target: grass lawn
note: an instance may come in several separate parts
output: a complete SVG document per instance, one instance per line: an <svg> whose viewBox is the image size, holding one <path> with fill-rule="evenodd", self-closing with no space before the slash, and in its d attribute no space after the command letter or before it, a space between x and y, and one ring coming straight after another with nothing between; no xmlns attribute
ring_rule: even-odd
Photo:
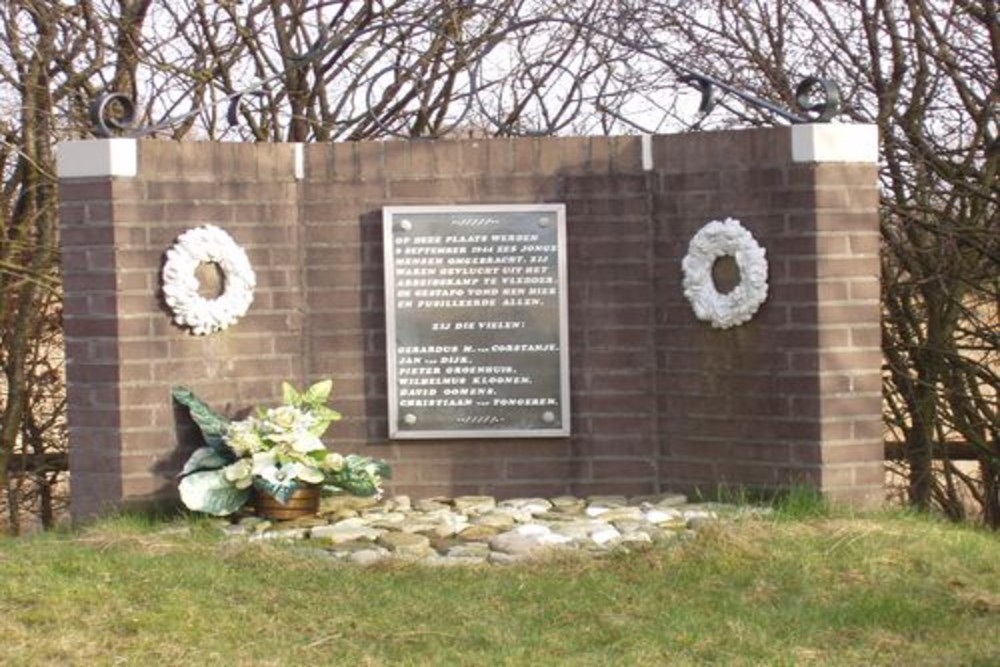
<svg viewBox="0 0 1000 667"><path fill-rule="evenodd" d="M81 530L0 541L0 664L7 665L834 665L1000 665L1000 535L905 514L853 515L828 513L791 517L779 511L774 518L745 520L702 530L695 540L669 549L658 548L596 560L564 556L522 566L435 569L399 564L362 568L329 562L294 546L224 541L212 522L193 519L161 521L131 517L108 520Z"/></svg>

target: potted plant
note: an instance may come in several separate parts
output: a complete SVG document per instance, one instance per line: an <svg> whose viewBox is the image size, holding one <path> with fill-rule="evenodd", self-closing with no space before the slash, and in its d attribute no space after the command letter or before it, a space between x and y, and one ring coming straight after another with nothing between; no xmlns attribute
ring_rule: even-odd
<svg viewBox="0 0 1000 667"><path fill-rule="evenodd" d="M326 406L332 389L332 380L314 383L302 393L286 382L282 384L282 405L270 408L259 408L249 418L231 421L214 411L185 386L172 389L173 399L188 409L206 444L193 452L180 473L179 489L181 500L189 509L218 516L233 514L254 498L258 513L275 518L288 518L317 512L320 492L345 492L361 496L380 495L382 480L391 474L387 462L353 454L343 456L326 448L321 439L331 422L341 419L342 415Z"/></svg>

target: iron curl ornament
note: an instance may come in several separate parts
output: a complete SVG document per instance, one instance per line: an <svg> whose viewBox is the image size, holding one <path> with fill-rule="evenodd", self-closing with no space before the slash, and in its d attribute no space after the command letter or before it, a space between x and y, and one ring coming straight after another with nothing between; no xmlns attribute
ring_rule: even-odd
<svg viewBox="0 0 1000 667"><path fill-rule="evenodd" d="M645 133L655 132L638 124L624 106L608 105L607 100L628 101L629 88L614 89L607 98L603 89L584 92L583 80L600 69L577 72L556 61L531 60L527 52L513 70L495 67L488 76L486 61L526 35L543 34L545 26L568 29L582 43L602 42L625 51L624 61L640 57L675 74L677 82L695 87L700 93L699 116L692 129L728 95L748 109L756 109L790 124L830 122L842 109L842 94L833 79L808 75L789 93L795 104L789 109L694 68L666 51L657 37L625 16L612 20L587 20L571 16L500 16L490 4L461 0L438 5L417 3L413 10L401 9L377 24L347 26L352 32L320 19L300 53L288 55L282 67L246 86L236 88L220 79L199 83L211 90L198 93L204 101L190 110L144 126L139 122L135 100L113 90L99 96L90 107L93 134L100 137L122 136L141 137L168 131L208 112L216 105L226 105L223 117L230 127L250 126L254 112L247 103L265 96L282 105L293 97L289 81L322 76L332 67L325 59L339 57L351 44L375 41L394 28L412 44L405 52L390 52L357 71L356 77L335 82L349 85L352 97L343 106L346 115L325 120L324 130L347 140L379 136L406 138L436 137L471 128L496 136L554 135L593 113ZM454 28L453 13L478 17L493 25L493 32L478 35L474 44ZM426 44L435 44L435 53L449 53L448 80L439 88L426 69ZM440 98L449 95L449 118L434 124L427 121L439 111L405 106L408 100Z"/></svg>

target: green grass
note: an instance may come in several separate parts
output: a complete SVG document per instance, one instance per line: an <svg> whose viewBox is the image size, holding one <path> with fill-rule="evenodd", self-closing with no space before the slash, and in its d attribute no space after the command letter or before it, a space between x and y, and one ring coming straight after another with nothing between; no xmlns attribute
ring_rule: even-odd
<svg viewBox="0 0 1000 667"><path fill-rule="evenodd" d="M295 547L222 541L211 522L188 520L161 522L132 518L109 520L80 531L0 541L0 664L9 665L760 665L1000 665L1000 538L994 534L908 515L843 516L798 499L780 506L772 520L746 520L702 531L695 540L669 550L655 549L599 560L563 557L525 566L435 569L390 564L366 569L329 563Z"/></svg>

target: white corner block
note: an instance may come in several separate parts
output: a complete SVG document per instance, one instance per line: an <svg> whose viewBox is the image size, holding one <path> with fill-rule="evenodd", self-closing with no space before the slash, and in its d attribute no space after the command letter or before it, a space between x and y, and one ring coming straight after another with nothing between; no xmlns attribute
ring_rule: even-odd
<svg viewBox="0 0 1000 667"><path fill-rule="evenodd" d="M134 178L137 174L137 140L130 138L111 138L107 139L62 141L56 148L57 160L57 173L60 178L109 177L115 176Z"/></svg>
<svg viewBox="0 0 1000 667"><path fill-rule="evenodd" d="M792 162L878 163L878 135L877 126L869 124L852 124L848 125L828 124L804 124L792 126Z"/></svg>
<svg viewBox="0 0 1000 667"><path fill-rule="evenodd" d="M642 166L645 171L649 171L653 169L654 165L652 146L652 136L644 133L641 137L641 144Z"/></svg>
<svg viewBox="0 0 1000 667"><path fill-rule="evenodd" d="M302 180L305 176L305 166L304 143L293 143L294 159L294 176L296 180Z"/></svg>

